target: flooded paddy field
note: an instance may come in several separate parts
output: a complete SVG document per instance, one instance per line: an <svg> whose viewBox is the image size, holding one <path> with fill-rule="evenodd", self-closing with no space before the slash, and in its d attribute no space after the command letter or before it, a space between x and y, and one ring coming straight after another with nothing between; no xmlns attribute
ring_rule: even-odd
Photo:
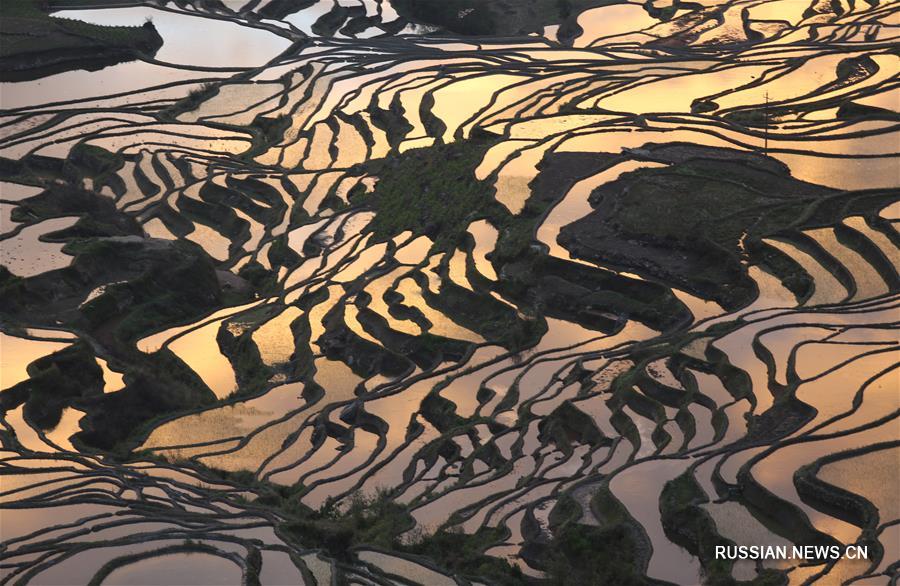
<svg viewBox="0 0 900 586"><path fill-rule="evenodd" d="M900 488L900 57L900 4L879 1L741 0L678 2L524 1L308 0L156 1L109 6L51 0L45 9L69 26L152 29L163 45L107 62L102 43L93 48L102 63L50 68L35 54L29 74L0 85L0 584L778 584L892 584L900 575L897 493ZM867 546L869 559L721 560L717 545Z"/></svg>

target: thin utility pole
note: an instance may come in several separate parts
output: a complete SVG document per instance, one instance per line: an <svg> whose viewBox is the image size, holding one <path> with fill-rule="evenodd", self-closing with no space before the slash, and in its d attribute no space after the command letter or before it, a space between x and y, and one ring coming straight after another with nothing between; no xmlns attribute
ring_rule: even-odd
<svg viewBox="0 0 900 586"><path fill-rule="evenodd" d="M767 155L768 153L768 137L769 115L769 111L768 107L769 101L768 91L765 94L764 119L764 154Z"/></svg>

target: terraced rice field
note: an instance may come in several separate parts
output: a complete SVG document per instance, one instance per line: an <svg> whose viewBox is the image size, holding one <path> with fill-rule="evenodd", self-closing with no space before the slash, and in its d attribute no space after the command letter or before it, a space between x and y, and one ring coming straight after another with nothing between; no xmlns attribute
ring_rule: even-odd
<svg viewBox="0 0 900 586"><path fill-rule="evenodd" d="M898 132L900 4L874 1L742 0L632 3L572 2L567 14L543 17L541 1L507 13L521 30L464 34L483 9L463 2L449 18L424 19L410 0L176 2L119 7L86 6L53 14L98 24L134 25L151 16L165 42L154 58L0 85L0 261L0 444L0 583L5 584L721 584L894 584L900 575L898 319L900 315L900 136ZM863 545L869 560L715 560L715 545Z"/></svg>

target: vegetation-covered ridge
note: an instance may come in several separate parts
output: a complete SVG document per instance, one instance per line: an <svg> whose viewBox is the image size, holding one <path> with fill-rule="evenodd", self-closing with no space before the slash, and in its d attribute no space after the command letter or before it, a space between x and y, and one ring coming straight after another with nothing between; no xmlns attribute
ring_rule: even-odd
<svg viewBox="0 0 900 586"><path fill-rule="evenodd" d="M477 0L398 0L392 4L398 12L411 20L436 25L458 34L480 36L512 36L544 31L544 27L565 24L573 29L564 33L573 36L577 33L573 18L588 9L612 3L607 0L500 0L492 2L484 2Z"/></svg>
<svg viewBox="0 0 900 586"><path fill-rule="evenodd" d="M70 19L51 16L48 12L50 5L44 0L5 0L0 25L0 81L24 81L74 69L96 70L116 63L138 59L143 55L152 56L161 47L163 40L150 21L134 26L101 26Z"/></svg>

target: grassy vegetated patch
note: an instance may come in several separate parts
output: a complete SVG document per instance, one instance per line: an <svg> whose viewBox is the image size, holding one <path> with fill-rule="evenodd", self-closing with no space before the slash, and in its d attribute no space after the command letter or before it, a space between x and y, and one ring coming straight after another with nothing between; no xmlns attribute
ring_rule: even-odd
<svg viewBox="0 0 900 586"><path fill-rule="evenodd" d="M179 100L163 111L162 115L168 117L175 118L180 114L194 110L203 102L215 96L219 91L219 84L211 82L206 82L197 87L191 89L185 97Z"/></svg>
<svg viewBox="0 0 900 586"><path fill-rule="evenodd" d="M217 342L223 353L230 361L234 369L237 381L237 387L231 396L250 396L262 391L276 370L262 362L257 345L252 340L250 332L246 332L239 336L232 335L225 327L218 331Z"/></svg>
<svg viewBox="0 0 900 586"><path fill-rule="evenodd" d="M118 457L125 457L160 418L176 412L211 404L215 401L215 396L197 375L170 352L164 351L147 355L129 365L125 388L116 392L87 399L81 402L88 414L80 423L84 430L76 436L84 444L107 451Z"/></svg>
<svg viewBox="0 0 900 586"><path fill-rule="evenodd" d="M786 167L759 155L726 149L680 145L667 145L648 149L647 158L672 164L663 168L647 168L623 174L619 179L599 187L590 197L594 212L561 230L560 240L573 254L662 279L732 309L755 298L755 287L741 261L775 259L773 268L799 295L809 285L799 266L775 255L760 240L787 231L837 223L848 213L878 194L841 194L831 189L794 179Z"/></svg>
<svg viewBox="0 0 900 586"><path fill-rule="evenodd" d="M120 195L126 191L125 182L116 174L125 165L125 158L119 153L114 153L100 147L84 143L78 143L71 148L67 158L63 159L31 154L17 160L0 157L0 178L6 181L44 187L51 193L57 193L57 198L53 204L59 208L55 211L67 213L78 210L78 205L87 205L92 215L102 208L115 214L115 207L107 197L98 197L92 203L85 200L83 195L99 193L105 185L115 194ZM19 207L37 204L37 196L19 201ZM35 217L20 217L18 221L30 221ZM44 124L50 128L56 122L52 119ZM90 191L86 187L90 179Z"/></svg>
<svg viewBox="0 0 900 586"><path fill-rule="evenodd" d="M402 376L412 366L410 362L400 355L359 336L347 326L343 318L343 308L338 306L331 310L323 321L325 325L325 332L318 338L318 345L329 359L344 362L358 375L367 378L377 373L387 376L396 377Z"/></svg>
<svg viewBox="0 0 900 586"><path fill-rule="evenodd" d="M351 6L345 6L336 3L329 12L325 13L314 22L311 28L312 32L318 36L333 36L341 27L346 20L365 16L366 10L363 5Z"/></svg>
<svg viewBox="0 0 900 586"><path fill-rule="evenodd" d="M37 78L72 69L98 69L104 66L137 58L142 54L154 54L161 47L163 40L150 21L138 26L100 26L72 19L53 17L48 14L48 3L40 0L5 0L3 4L3 17L0 21L0 81L19 81Z"/></svg>
<svg viewBox="0 0 900 586"><path fill-rule="evenodd" d="M541 173L534 183L531 197L526 200L523 210L513 216L505 206L496 201L493 179L477 180L475 170L481 164L486 152L501 139L487 132L475 131L468 139L410 151L365 164L363 173L379 177L373 193L367 195L361 185L354 188L350 195L352 203L366 205L377 213L369 227L379 239L387 239L407 230L428 236L435 241L435 248L446 250L454 246L463 246L467 227L473 221L486 218L500 233L493 255L495 261L505 262L518 258L527 253L537 226L547 209L566 193L568 184L576 182L571 178L592 168L602 169L613 156L604 154L565 153L554 156L540 165Z"/></svg>
<svg viewBox="0 0 900 586"><path fill-rule="evenodd" d="M63 168L63 172L74 179L83 178L91 178L95 190L118 179L117 173L124 165L124 159L121 154L111 152L100 147L84 143L77 143L70 151Z"/></svg>
<svg viewBox="0 0 900 586"><path fill-rule="evenodd" d="M356 545L370 545L386 549L393 549L398 542L398 536L412 524L404 507L396 503L385 493L380 493L372 498L366 498L360 495L353 496L349 509L342 513L335 508L327 507L320 511L313 512L302 507L290 506L297 498L290 494L285 494L282 506L295 517L283 527L296 542L309 546L321 547L337 560L350 561L352 554L350 548Z"/></svg>
<svg viewBox="0 0 900 586"><path fill-rule="evenodd" d="M597 207L594 213L562 229L561 241L579 256L596 258L644 272L657 273L727 305L753 297L753 284L743 272L735 249L744 229L763 217L768 210L762 209L778 204L762 192L749 189L740 182L732 182L703 164L687 163L664 169L645 169L627 174L595 191L591 198ZM795 218L804 206L800 205L791 207Z"/></svg>
<svg viewBox="0 0 900 586"><path fill-rule="evenodd" d="M442 433L445 433L451 430L465 425L466 421L456 413L456 407L454 403L442 397L436 392L431 392L422 401L420 407L420 411L426 420Z"/></svg>
<svg viewBox="0 0 900 586"><path fill-rule="evenodd" d="M286 488L272 486L265 497L258 499L256 503L277 508L289 518L282 527L293 541L304 547L320 547L338 561L353 562L352 548L356 546L372 546L388 552L396 552L426 557L442 570L467 576L494 584L511 586L525 583L520 571L501 559L484 555L484 550L504 539L500 529L482 529L472 535L448 531L440 531L432 535L415 534L405 540L400 536L414 525L405 507L395 502L389 492L380 492L369 499L358 494L351 497L350 506L342 512L329 505L318 511L312 511L300 504L296 495L303 487Z"/></svg>
<svg viewBox="0 0 900 586"><path fill-rule="evenodd" d="M480 219L487 219L500 233L493 255L495 261L503 262L513 260L528 252L536 228L547 209L565 194L567 185L574 182L572 177L584 172L584 167L602 169L612 156L603 154L566 153L554 156L540 165L541 173L533 184L532 195L525 201L524 208L516 215L511 214L506 207L496 201L493 179L477 180L474 173L488 150L500 140L495 134L475 131L468 139L410 151L366 164L364 172L379 178L372 194L365 194L361 185L351 191L352 201L372 208L377 214L370 227L379 238L386 239L408 230L429 236L440 250L462 245L466 229L471 222Z"/></svg>
<svg viewBox="0 0 900 586"><path fill-rule="evenodd" d="M509 306L480 291L472 291L456 285L449 279L445 280L439 293L434 295L427 287L424 277L416 276L417 280L422 287L423 295L429 305L442 312L453 317L454 321L482 335L486 340L498 343L513 349L525 348L537 342L546 331L546 321L537 319L523 319Z"/></svg>
<svg viewBox="0 0 900 586"><path fill-rule="evenodd" d="M548 157L540 165L540 172L520 213L513 215L496 198L492 179L476 180L474 172L498 137L482 132L464 141L411 151L366 165L365 172L380 179L371 195L358 190L350 195L352 203L370 207L377 213L370 227L378 239L387 239L406 231L427 235L435 241L435 250L449 251L456 247L467 248L467 228L472 221L484 218L500 231L498 241L490 257L502 278L493 286L528 312L573 320L601 331L615 331L620 325L618 316L636 319L656 329L665 329L681 323L685 309L663 285L639 281L553 258L532 246L535 231L548 209L563 197L577 178L595 173L621 159L620 155L589 153L563 153ZM542 334L546 324L541 320L514 320L503 313L516 313L484 293L473 293L446 282L439 295L424 292L429 304L452 315L459 323L509 347L524 347ZM270 256L277 252L273 245Z"/></svg>
<svg viewBox="0 0 900 586"><path fill-rule="evenodd" d="M280 142L292 123L292 118L287 115L281 115L274 117L256 116L251 127L259 131L259 137L251 150L242 155L247 158L254 157L258 154L262 154L271 146Z"/></svg>
<svg viewBox="0 0 900 586"><path fill-rule="evenodd" d="M493 544L502 542L503 536L500 529L482 527L473 535L443 530L426 537L413 538L412 543L397 546L397 551L426 557L444 570L460 575L472 577L472 579L502 586L512 586L526 583L520 569L499 558L485 555L484 551Z"/></svg>
<svg viewBox="0 0 900 586"><path fill-rule="evenodd" d="M604 436L591 417L576 407L569 401L565 401L539 423L539 438L543 444L552 443L567 456L571 455L574 443L586 444L595 447L603 445L609 445L613 442Z"/></svg>
<svg viewBox="0 0 900 586"><path fill-rule="evenodd" d="M387 239L408 230L427 235L434 240L438 248L446 248L459 242L468 225L475 220L487 217L497 220L508 220L509 213L494 199L492 186L488 182L475 179L474 171L494 141L489 139L472 139L463 141L414 150L367 165L369 173L380 178L373 193L356 195L355 200L374 209L377 213L370 226L378 238Z"/></svg>
<svg viewBox="0 0 900 586"><path fill-rule="evenodd" d="M200 246L184 241L170 242L145 238L136 220L118 211L111 199L81 187L84 177L106 178L122 165L121 158L95 147L76 147L67 160L30 156L26 161L0 165L0 176L28 184L48 186L40 195L19 201L13 217L29 222L66 215L82 216L74 226L51 235L55 241L65 242L64 252L74 257L69 267L26 278L17 277L4 270L0 271L0 317L9 325L21 322L61 325L83 331L105 349L106 356L125 372L125 389L103 395L101 372L89 347L78 345L34 364L30 379L2 398L4 408L26 403L26 415L39 426L49 426L58 421L63 408L71 405L87 413L75 442L123 456L139 442L148 424L168 415L214 402L215 396L194 372L168 350L147 355L136 350L132 342L140 337L178 323L190 323L224 304L236 305L251 298L252 291L222 291L213 261ZM240 375L258 387L265 374L244 351Z"/></svg>
<svg viewBox="0 0 900 586"><path fill-rule="evenodd" d="M380 178L372 194L363 194L361 188L351 195L353 203L371 208L377 213L369 227L378 239L385 240L406 231L429 236L435 242L434 249L448 251L466 244L468 226L474 221L485 218L501 231L501 240L513 233L527 234L529 244L534 221L534 215L524 214L515 217L503 206L496 201L492 181L477 180L474 173L485 153L496 141L494 136L476 136L468 140L411 151L367 165L366 172ZM421 279L417 278L429 305L452 316L458 323L508 347L522 347L534 342L546 330L543 321L519 319L514 310L483 292L473 292L446 281L439 294L432 293ZM505 247L509 257L520 254L528 247L524 241L514 252L510 246ZM269 258L278 251L273 244Z"/></svg>
<svg viewBox="0 0 900 586"><path fill-rule="evenodd" d="M94 355L86 344L80 342L35 361L27 366L28 379L4 391L0 396L0 407L7 411L25 401L24 416L40 428L48 431L59 423L64 408L82 397L102 394L103 382L102 371L94 359Z"/></svg>
<svg viewBox="0 0 900 586"><path fill-rule="evenodd" d="M0 408L8 410L24 403L24 416L38 428L48 430L57 425L66 407L74 407L89 414L81 422L82 431L76 434L76 441L84 445L110 451L115 455L124 456L132 446L128 440L149 421L174 411L188 409L212 402L215 398L198 377L171 354L166 352L147 356L130 364L124 389L110 394L103 394L103 373L95 358L95 354L87 344L78 342L53 354L40 358L28 366L29 378L0 394Z"/></svg>
<svg viewBox="0 0 900 586"><path fill-rule="evenodd" d="M684 547L694 555L698 556L703 566L710 584L732 584L731 569L733 561L714 558L715 545L734 545L717 533L714 522L708 512L698 506L707 501L706 495L697 484L692 474L686 473L665 484L660 500L660 510L663 526L667 536L675 543Z"/></svg>
<svg viewBox="0 0 900 586"><path fill-rule="evenodd" d="M50 321L52 316L58 316L72 326L86 329L114 348L122 344L128 345L138 338L171 324L188 321L221 305L224 299L212 262L195 244L180 242L151 246L136 236L120 238L91 238L70 242L63 250L75 256L71 266L27 279L20 279L8 274L0 282L0 310L8 316L43 315ZM102 292L88 302L83 301L92 287L104 286Z"/></svg>
<svg viewBox="0 0 900 586"><path fill-rule="evenodd" d="M409 19L434 25L465 35L512 35L543 31L543 26L560 23L588 8L613 3L615 1L593 0L495 0L491 2L480 0L395 0L393 6L403 16Z"/></svg>
<svg viewBox="0 0 900 586"><path fill-rule="evenodd" d="M666 287L657 283L627 278L609 271L601 270L552 257L533 245L535 232L549 209L563 198L578 180L594 175L622 160L622 156L610 153L553 153L544 157L538 167L540 172L530 186L531 193L520 213L508 222L501 234L492 257L495 263L502 265L502 278L497 287L504 295L521 303L530 299L538 299L538 311L548 316L577 322L598 331L613 332L621 326L620 318L637 320L659 330L665 330L684 322L685 310Z"/></svg>
<svg viewBox="0 0 900 586"><path fill-rule="evenodd" d="M11 215L15 221L32 222L65 215L77 215L82 217L73 227L52 234L53 240L66 243L64 252L74 257L70 266L26 279L16 278L6 272L0 282L0 312L14 323L19 316L41 316L49 323L56 321L87 330L112 350L123 343L126 347L136 338L177 322L186 322L228 301L240 302L249 297L249 292L224 292L218 282L213 261L200 246L184 241L169 242L144 238L141 227L133 218L117 210L112 199L81 187L84 177L94 178L96 182L108 178L123 164L121 157L95 147L82 145L73 149L67 160L32 157L0 170L0 176L32 184L45 184L48 188L36 196L20 201ZM97 289L90 302L85 299L93 289Z"/></svg>
<svg viewBox="0 0 900 586"><path fill-rule="evenodd" d="M258 8L258 13L264 17L279 20L290 14L301 11L315 4L318 0L273 0Z"/></svg>
<svg viewBox="0 0 900 586"><path fill-rule="evenodd" d="M649 583L641 571L649 554L636 529L630 525L629 518L624 508L611 494L608 489L600 487L592 498L591 508L598 521L598 525L580 524L581 508L571 497L563 496L551 512L550 521L554 536L548 541L529 542L523 551L524 556L548 575L545 583L554 585L587 584L645 585Z"/></svg>
<svg viewBox="0 0 900 586"><path fill-rule="evenodd" d="M543 560L549 579L549 584L561 586L575 584L613 584L627 586L648 584L637 570L637 556L635 545L624 526L600 527L569 523L556 531L553 540L544 553Z"/></svg>
<svg viewBox="0 0 900 586"><path fill-rule="evenodd" d="M195 244L180 241L160 246L145 246L143 242L129 242L98 240L68 245L67 249L77 255L73 265L74 270L92 275L108 271L113 267L137 266L144 269L127 281L107 288L105 292L81 307L81 313L93 328L114 324L117 339L127 343L171 323L188 320L220 305L222 301L221 291L211 259Z"/></svg>
<svg viewBox="0 0 900 586"><path fill-rule="evenodd" d="M13 215L28 220L72 214L82 215L82 219L72 227L54 234L58 241L68 242L64 250L75 257L69 267L25 279L5 278L0 283L0 311L10 316L22 315L43 316L49 321L54 314L65 322L92 329L112 320L124 321L142 303L154 301L161 307L159 320L151 318L142 320L150 328L173 316L182 317L219 301L219 289L211 262L198 247L146 241L140 237L140 227L128 216L118 213L110 200L85 191L59 186L53 186L42 194L22 202ZM109 296L101 295L78 309L91 289L104 285ZM142 327L136 327L124 338L141 333Z"/></svg>

